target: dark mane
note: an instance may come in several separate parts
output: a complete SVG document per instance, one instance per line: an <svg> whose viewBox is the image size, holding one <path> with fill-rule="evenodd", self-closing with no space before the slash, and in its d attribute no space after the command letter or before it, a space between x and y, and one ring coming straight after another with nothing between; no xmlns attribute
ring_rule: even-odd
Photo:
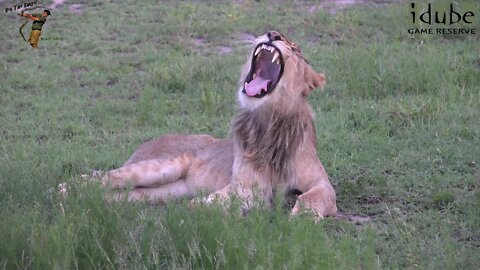
<svg viewBox="0 0 480 270"><path fill-rule="evenodd" d="M241 110L238 115L234 118L232 129L238 145L243 152L243 157L249 162L251 162L255 170L260 171L267 171L269 180L273 183L284 183L290 175L290 162L295 155L297 150L304 139L307 129L313 129L313 133L315 133L313 126L312 120L308 113L303 110L287 113L263 106L254 110Z"/></svg>

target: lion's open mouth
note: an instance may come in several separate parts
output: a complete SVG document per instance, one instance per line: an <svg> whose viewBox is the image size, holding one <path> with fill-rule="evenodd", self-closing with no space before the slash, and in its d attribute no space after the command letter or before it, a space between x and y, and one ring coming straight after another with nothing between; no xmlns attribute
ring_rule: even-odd
<svg viewBox="0 0 480 270"><path fill-rule="evenodd" d="M284 66L280 51L273 45L267 43L263 43L258 45L254 51L254 54L252 60L252 65L250 71L245 80L243 91L247 96L260 98L273 91L280 79L283 71L283 66Z"/></svg>

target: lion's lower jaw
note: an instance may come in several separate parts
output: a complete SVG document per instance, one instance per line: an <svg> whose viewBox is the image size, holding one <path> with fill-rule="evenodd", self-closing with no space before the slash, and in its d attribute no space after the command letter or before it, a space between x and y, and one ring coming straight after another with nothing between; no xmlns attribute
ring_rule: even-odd
<svg viewBox="0 0 480 270"><path fill-rule="evenodd" d="M266 98L260 98L250 97L246 95L246 94L242 92L242 88L238 91L237 98L237 102L240 108L241 108L245 110L253 110L257 109L263 105L265 104Z"/></svg>

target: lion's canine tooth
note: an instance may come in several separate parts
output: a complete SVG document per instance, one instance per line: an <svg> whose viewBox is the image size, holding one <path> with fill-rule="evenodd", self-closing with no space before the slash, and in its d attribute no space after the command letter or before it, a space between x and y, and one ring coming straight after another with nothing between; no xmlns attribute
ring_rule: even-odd
<svg viewBox="0 0 480 270"><path fill-rule="evenodd" d="M276 50L274 54L271 62L273 63L278 59L280 54L279 54L278 50L277 52Z"/></svg>
<svg viewBox="0 0 480 270"><path fill-rule="evenodd" d="M253 79L257 78L256 77L256 73L253 74Z"/></svg>
<svg viewBox="0 0 480 270"><path fill-rule="evenodd" d="M261 50L261 49L262 48L258 47L255 52L254 55L255 56L257 56Z"/></svg>

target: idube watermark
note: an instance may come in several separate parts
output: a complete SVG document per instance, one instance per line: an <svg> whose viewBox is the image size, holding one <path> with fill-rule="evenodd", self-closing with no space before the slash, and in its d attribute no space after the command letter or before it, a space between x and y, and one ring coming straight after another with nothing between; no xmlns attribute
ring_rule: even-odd
<svg viewBox="0 0 480 270"><path fill-rule="evenodd" d="M434 4L430 3L424 4L414 3L410 3L410 16L412 27L408 29L408 34L431 34L454 35L475 35L477 31L475 24L477 18L474 10L470 6L452 3L446 4Z"/></svg>

